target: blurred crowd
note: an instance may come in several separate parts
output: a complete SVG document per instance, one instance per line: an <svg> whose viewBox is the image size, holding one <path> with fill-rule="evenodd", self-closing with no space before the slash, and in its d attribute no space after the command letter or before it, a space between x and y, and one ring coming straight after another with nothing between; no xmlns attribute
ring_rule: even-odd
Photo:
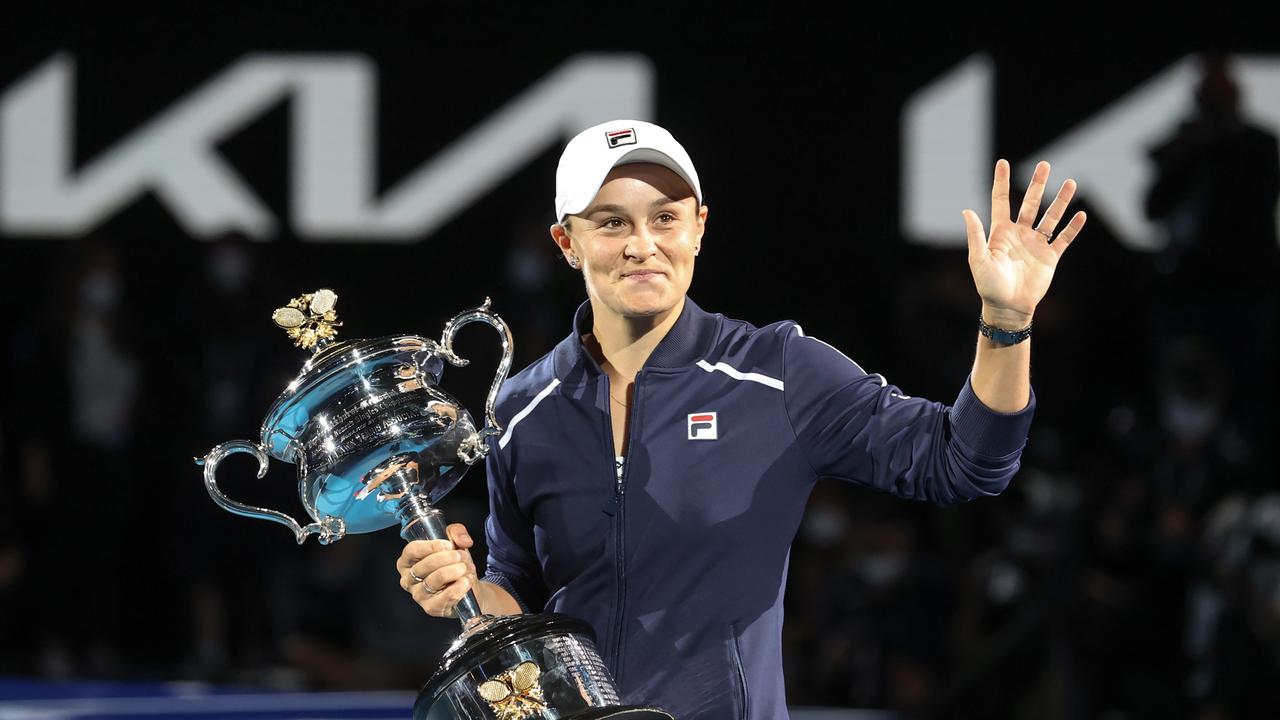
<svg viewBox="0 0 1280 720"><path fill-rule="evenodd" d="M1277 202L1280 174L1276 137L1241 117L1237 87L1223 63L1209 62L1197 90L1195 113L1149 153L1156 177L1145 210L1168 237L1164 251L1151 255L1131 254L1092 222L1070 261L1090 268L1061 278L1038 313L1033 384L1040 404L1021 472L1004 496L943 511L830 481L818 484L793 549L784 642L789 700L794 704L892 708L919 716L1220 719L1274 717L1280 704L1280 485L1269 416L1277 405ZM167 303L138 303L140 286L154 281L126 246L106 241L68 249L62 276L4 337L0 449L0 673L51 677L166 678L290 687L361 688L413 687L428 675L456 628L421 614L398 587L394 566L400 540L390 531L296 548L281 528L233 517L212 505L189 458L226 439L253 437L266 408L301 364L262 316L259 298L278 295L279 254L230 236L206 247ZM964 264L954 253L935 253L895 287L888 313L904 331L881 348L882 372L910 393L950 402L973 356L972 287ZM516 368L533 360L563 335L582 290L563 268L537 216L512 223L498 307L518 335ZM301 514L287 467L272 467L273 482L254 483L248 459L234 488L247 502ZM447 500L449 518L479 529L487 512L480 469ZM478 374L445 385L476 408L489 379ZM436 334L438 320L401 330ZM797 314L782 306L760 324ZM858 358L857 335L839 339ZM444 318L465 306L435 308Z"/></svg>

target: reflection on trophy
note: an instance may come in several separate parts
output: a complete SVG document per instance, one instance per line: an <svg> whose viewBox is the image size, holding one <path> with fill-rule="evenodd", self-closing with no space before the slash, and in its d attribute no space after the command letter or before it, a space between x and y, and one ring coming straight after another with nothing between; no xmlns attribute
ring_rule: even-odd
<svg viewBox="0 0 1280 720"><path fill-rule="evenodd" d="M485 439L501 432L495 417L496 397L511 365L512 339L506 323L489 310L489 303L458 314L446 323L440 342L411 334L337 342L336 293L324 289L296 298L274 312L273 319L297 345L314 353L266 414L258 444L240 440L221 443L195 462L204 467L204 483L214 502L232 513L280 523L291 528L298 544L314 533L322 545L336 542L349 533L371 532L399 524L404 540L448 539L442 514L434 506L489 449ZM454 610L464 627L420 692L413 713L414 719L556 720L672 720L670 715L656 708L620 707L615 686L597 652L592 629L582 620L559 614L492 616L482 614L473 592L468 592ZM244 505L227 498L215 484L218 463L234 453L252 453L259 462L258 478L265 477L270 457L297 465L299 497L314 522L304 526L282 512ZM452 352L453 339L459 327L482 321L501 333L503 354L485 404L485 426L477 431L469 411L439 387L445 361L460 367L469 363Z"/></svg>

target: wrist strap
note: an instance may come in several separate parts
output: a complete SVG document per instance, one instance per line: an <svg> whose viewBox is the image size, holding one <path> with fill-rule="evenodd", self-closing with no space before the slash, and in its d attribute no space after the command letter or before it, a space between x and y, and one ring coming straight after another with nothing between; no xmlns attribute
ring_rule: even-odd
<svg viewBox="0 0 1280 720"><path fill-rule="evenodd" d="M996 344L1010 346L1023 342L1031 336L1032 324L1028 324L1025 328L1018 330L1007 330L990 326L985 323L980 312L979 319L979 330L981 335L990 339Z"/></svg>

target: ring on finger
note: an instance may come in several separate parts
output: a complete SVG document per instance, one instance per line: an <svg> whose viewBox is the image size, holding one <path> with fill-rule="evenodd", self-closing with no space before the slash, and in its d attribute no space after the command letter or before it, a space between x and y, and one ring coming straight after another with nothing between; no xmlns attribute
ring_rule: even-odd
<svg viewBox="0 0 1280 720"><path fill-rule="evenodd" d="M409 573L413 580L418 584L430 595L436 594L441 591L433 589L425 583L425 578L419 578L410 567Z"/></svg>
<svg viewBox="0 0 1280 720"><path fill-rule="evenodd" d="M1037 227L1034 230L1044 236L1048 241L1052 241L1053 237L1051 233L1045 231Z"/></svg>

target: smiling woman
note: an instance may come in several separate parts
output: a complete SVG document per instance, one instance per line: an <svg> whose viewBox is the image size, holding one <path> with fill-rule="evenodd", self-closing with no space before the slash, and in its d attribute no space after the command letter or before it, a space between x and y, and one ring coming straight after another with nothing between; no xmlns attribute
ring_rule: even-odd
<svg viewBox="0 0 1280 720"><path fill-rule="evenodd" d="M551 227L551 234L570 264L581 267L597 324L609 326L605 333L631 342L658 327L675 322L692 279L695 257L699 251L708 211L699 204L691 187L675 173L660 164L640 163L620 165L610 171L590 207Z"/></svg>
<svg viewBox="0 0 1280 720"><path fill-rule="evenodd" d="M788 718L782 670L781 628L788 559L811 490L819 477L835 477L907 498L949 504L1001 493L1017 470L1036 402L1029 385L1029 321L1061 254L1084 224L1079 214L1054 238L1075 186L1069 181L1038 225L1033 225L1048 175L1048 164L1038 167L1016 222L1010 217L1007 162L996 163L989 239L976 213L963 213L970 241L969 265L984 305L974 369L952 406L910 396L787 320L763 327L704 311L687 295L709 214L691 159L668 132L647 122L620 120L586 129L567 144L557 172L556 220L549 232L570 266L582 272L587 298L574 316L572 331L552 351L507 381L497 401L498 420L508 430L487 455L491 513L485 527L490 553L482 582L467 551L474 543L460 524L448 528L455 547L410 542L398 562L402 585L429 614L449 617L457 600L472 585L485 612L551 611L573 615L590 624L624 702L661 706L683 720L778 720Z"/></svg>

